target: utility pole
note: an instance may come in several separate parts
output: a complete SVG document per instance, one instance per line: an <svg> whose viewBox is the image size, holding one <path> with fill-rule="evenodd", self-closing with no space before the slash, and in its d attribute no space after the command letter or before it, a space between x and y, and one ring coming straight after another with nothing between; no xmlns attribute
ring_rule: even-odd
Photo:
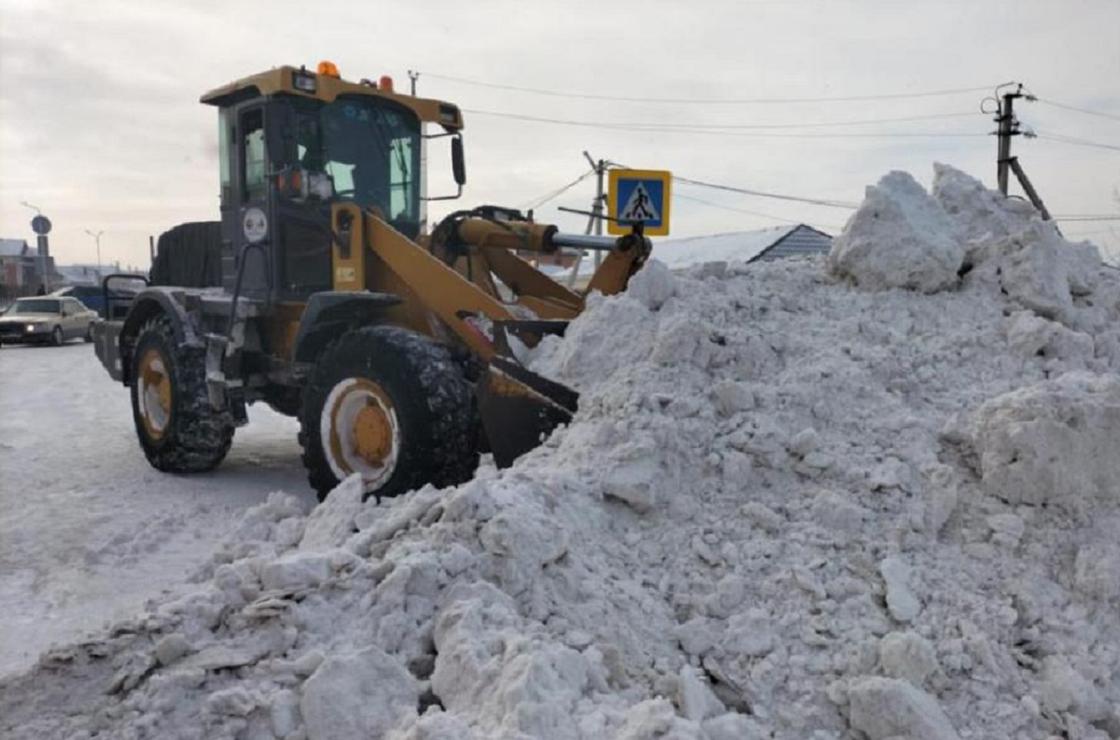
<svg viewBox="0 0 1120 740"><path fill-rule="evenodd" d="M416 88L418 77L420 76L420 72L409 69L407 73L410 80L410 91L412 96L415 97L416 95Z"/></svg>
<svg viewBox="0 0 1120 740"><path fill-rule="evenodd" d="M1011 155L1011 141L1013 136L1024 135L1029 138L1035 136L1031 131L1024 132L1020 130L1019 122L1014 115L1014 99L1023 98L1031 102L1036 99L1031 93L1024 93L1022 83L1017 83L1014 91L1001 94L1002 100L997 99L997 116L994 120L998 123L997 180L999 191L1006 197L1008 193L1008 171L1013 172L1030 201L1040 213L1044 221L1052 220L1050 213L1016 157Z"/></svg>
<svg viewBox="0 0 1120 740"><path fill-rule="evenodd" d="M88 229L84 229L85 233L89 235L95 239L97 260L97 268L98 280L100 281L102 278L100 247L100 238L105 232L102 230L95 233Z"/></svg>
<svg viewBox="0 0 1120 740"><path fill-rule="evenodd" d="M604 193L604 177L607 170L607 161L603 159L594 160L586 150L583 154L596 173L596 194L592 206L592 214L589 218L588 226L585 233L591 234L593 230L595 235L602 235L603 227L603 213L606 197ZM594 259L596 270L601 262L601 254L596 250Z"/></svg>
<svg viewBox="0 0 1120 740"><path fill-rule="evenodd" d="M1014 116L1013 103L1015 99L1023 97L1021 82L1013 92L1007 92L1002 95L1002 101L998 104L996 120L998 124L997 179L999 190L1004 196L1008 196L1008 173L1011 157L1011 137L1020 135L1019 125Z"/></svg>

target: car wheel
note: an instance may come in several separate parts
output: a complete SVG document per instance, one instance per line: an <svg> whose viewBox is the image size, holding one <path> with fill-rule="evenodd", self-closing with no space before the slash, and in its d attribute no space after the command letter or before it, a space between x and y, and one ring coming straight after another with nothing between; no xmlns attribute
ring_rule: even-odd
<svg viewBox="0 0 1120 740"><path fill-rule="evenodd" d="M53 346L61 346L64 342L64 335L60 326L55 326L52 332L50 341Z"/></svg>
<svg viewBox="0 0 1120 740"><path fill-rule="evenodd" d="M94 341L93 332L93 324L91 323L87 326L87 330L84 336L84 341L87 343L91 343Z"/></svg>

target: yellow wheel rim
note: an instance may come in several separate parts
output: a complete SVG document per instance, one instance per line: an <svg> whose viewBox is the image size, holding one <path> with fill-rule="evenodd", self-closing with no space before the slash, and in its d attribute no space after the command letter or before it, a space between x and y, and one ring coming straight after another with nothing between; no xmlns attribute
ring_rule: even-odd
<svg viewBox="0 0 1120 740"><path fill-rule="evenodd" d="M400 427L393 403L382 387L372 380L354 377L342 380L332 388L322 409L320 434L326 459L336 477L341 480L357 472L362 476L364 490L373 492L388 480L396 466L400 445Z"/></svg>
<svg viewBox="0 0 1120 740"><path fill-rule="evenodd" d="M137 395L141 421L148 435L153 439L160 439L165 435L170 420L172 405L172 384L168 366L162 354L158 349L153 348L147 350L141 357L137 379Z"/></svg>

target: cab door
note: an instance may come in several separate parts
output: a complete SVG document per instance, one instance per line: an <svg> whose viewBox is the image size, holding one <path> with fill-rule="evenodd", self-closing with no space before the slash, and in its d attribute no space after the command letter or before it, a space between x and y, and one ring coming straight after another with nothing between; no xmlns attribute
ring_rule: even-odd
<svg viewBox="0 0 1120 740"><path fill-rule="evenodd" d="M229 148L220 154L230 171L223 173L222 214L223 262L223 284L228 291L233 291L241 274L241 295L263 298L268 290L273 232L269 184L270 168L265 136L263 104L252 104L246 107L224 111L221 119L222 135L228 138L222 144Z"/></svg>

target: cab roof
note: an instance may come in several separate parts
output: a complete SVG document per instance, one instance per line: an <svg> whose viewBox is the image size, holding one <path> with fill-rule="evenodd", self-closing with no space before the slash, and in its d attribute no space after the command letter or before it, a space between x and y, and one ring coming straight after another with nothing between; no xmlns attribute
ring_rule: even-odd
<svg viewBox="0 0 1120 740"><path fill-rule="evenodd" d="M448 131L457 131L463 128L462 116L457 106L440 100L421 98L380 89L371 81L351 82L330 74L319 74L303 67L297 68L286 65L240 79L209 91L201 96L200 102L220 107L227 107L252 98L283 94L330 102L343 95L356 95L388 99L413 111L421 121L438 124Z"/></svg>

